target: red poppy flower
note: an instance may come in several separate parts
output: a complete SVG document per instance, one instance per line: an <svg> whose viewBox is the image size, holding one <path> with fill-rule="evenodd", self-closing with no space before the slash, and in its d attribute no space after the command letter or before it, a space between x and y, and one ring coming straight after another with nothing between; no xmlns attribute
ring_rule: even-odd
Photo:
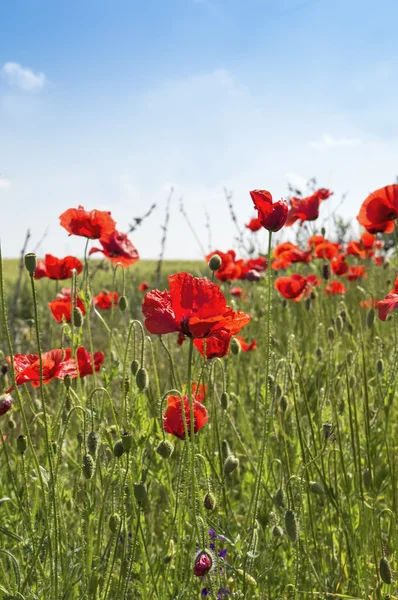
<svg viewBox="0 0 398 600"><path fill-rule="evenodd" d="M251 343L246 342L244 338L245 337L237 336L236 338L239 342L242 351L244 352L248 352L253 350L256 349L257 345L257 340L254 339Z"/></svg>
<svg viewBox="0 0 398 600"><path fill-rule="evenodd" d="M382 300L377 303L378 317L379 315L380 320L385 321L390 312L398 307L398 294L394 293L391 293L386 296L386 298Z"/></svg>
<svg viewBox="0 0 398 600"><path fill-rule="evenodd" d="M119 297L117 292L103 292L103 291L93 298L94 305L101 309L106 310L111 309L112 305L117 306Z"/></svg>
<svg viewBox="0 0 398 600"><path fill-rule="evenodd" d="M378 302L377 300L373 298L371 298L364 300L360 301L360 305L361 307L366 309L375 308L377 307Z"/></svg>
<svg viewBox="0 0 398 600"><path fill-rule="evenodd" d="M60 349L56 349L42 354L43 372L43 383L48 384L53 378L64 379L67 374L72 378L77 378L77 370L75 361L71 357L71 350L67 349L64 351ZM16 376L16 382L17 386L30 382L35 387L40 386L40 363L38 354L16 354L14 357L14 368ZM11 365L10 357L6 357L7 362ZM12 387L7 392L12 391Z"/></svg>
<svg viewBox="0 0 398 600"><path fill-rule="evenodd" d="M290 276L280 277L275 280L274 286L277 291L279 291L284 298L298 302L303 298L304 294L310 292L310 287L319 284L318 278L314 275L307 277L305 277L299 274L294 274Z"/></svg>
<svg viewBox="0 0 398 600"><path fill-rule="evenodd" d="M345 259L345 255L339 255L335 257L334 257L331 262L331 266L332 272L336 275L342 276L346 274L349 270L349 266Z"/></svg>
<svg viewBox="0 0 398 600"><path fill-rule="evenodd" d="M362 226L370 233L375 233L380 232L391 233L394 228L394 221L398 216L398 185L394 184L382 188L375 191L366 198L361 207L357 219Z"/></svg>
<svg viewBox="0 0 398 600"><path fill-rule="evenodd" d="M398 294L398 277L396 277L394 284L394 286L391 292L389 293L394 293Z"/></svg>
<svg viewBox="0 0 398 600"><path fill-rule="evenodd" d="M215 274L219 281L231 281L239 278L242 274L243 260L236 260L236 255L235 251L231 250L225 253L217 250L206 256L206 261L209 262L212 257L216 254L221 258L221 266L219 270Z"/></svg>
<svg viewBox="0 0 398 600"><path fill-rule="evenodd" d="M249 223L244 226L249 229L253 232L256 232L262 228L262 225L259 219L257 218L252 218Z"/></svg>
<svg viewBox="0 0 398 600"><path fill-rule="evenodd" d="M71 299L70 292L67 288L63 288L62 293L56 295L58 296L50 302L48 304L53 316L58 323L61 323L64 319L67 323L71 323ZM77 295L76 305L81 311L83 315L86 313L85 306L83 300Z"/></svg>
<svg viewBox="0 0 398 600"><path fill-rule="evenodd" d="M101 252L114 264L121 263L123 267L129 267L139 260L139 255L137 250L129 239L127 235L116 230L114 230L109 234L101 236L100 241L102 248L92 248L89 253L89 256L97 252Z"/></svg>
<svg viewBox="0 0 398 600"><path fill-rule="evenodd" d="M50 254L46 254L43 262L40 259L37 263L36 269L33 277L37 280L46 277L53 280L64 280L72 277L72 270L75 269L77 274L80 274L83 269L83 265L80 260L72 256L66 256L65 258L59 259Z"/></svg>
<svg viewBox="0 0 398 600"><path fill-rule="evenodd" d="M145 291L149 289L149 287L150 287L148 282L144 281L138 286L138 290L141 291Z"/></svg>
<svg viewBox="0 0 398 600"><path fill-rule="evenodd" d="M206 338L196 339L194 341L195 346L202 356L205 356L205 348L206 350L206 359L221 358L228 354L231 336L227 335L220 335L218 336L211 336Z"/></svg>
<svg viewBox="0 0 398 600"><path fill-rule="evenodd" d="M345 294L347 290L345 286L340 282L336 280L331 280L327 285L324 290L327 295L331 296L335 294Z"/></svg>
<svg viewBox="0 0 398 600"><path fill-rule="evenodd" d="M348 281L355 281L363 277L367 278L367 274L366 271L365 266L350 266L348 272L347 277Z"/></svg>
<svg viewBox="0 0 398 600"><path fill-rule="evenodd" d="M253 258L249 259L244 262L244 267L249 271L254 269L255 270L260 273L266 271L267 267L267 258L263 256L259 256L258 258Z"/></svg>
<svg viewBox="0 0 398 600"><path fill-rule="evenodd" d="M231 295L238 298L242 298L241 297L243 293L243 289L239 287L231 287L230 292Z"/></svg>
<svg viewBox="0 0 398 600"><path fill-rule="evenodd" d="M198 384L197 382L192 382L192 386L191 386L193 397L194 395L195 400L201 403L204 402L208 392L208 385L206 384L201 384L203 383Z"/></svg>
<svg viewBox="0 0 398 600"><path fill-rule="evenodd" d="M258 212L258 219L263 227L269 231L276 232L280 230L285 225L288 213L288 207L286 201L281 200L273 202L270 192L263 190L254 190L249 193Z"/></svg>
<svg viewBox="0 0 398 600"><path fill-rule="evenodd" d="M306 221L311 221L316 220L319 216L319 210L321 201L326 200L333 193L324 188L321 188L308 197L302 199L294 197L290 198L290 203L291 207L288 214L286 226L292 226L297 220L301 221L301 225Z"/></svg>
<svg viewBox="0 0 398 600"><path fill-rule="evenodd" d="M338 255L339 251L339 245L334 243L329 242L328 240L324 240L324 241L320 243L315 246L315 254L317 258L322 258L330 260Z"/></svg>
<svg viewBox="0 0 398 600"><path fill-rule="evenodd" d="M112 217L110 212L96 210L86 211L81 205L76 209L69 209L60 215L60 225L66 229L70 235L76 235L86 237L90 239L98 239L104 236L111 234L115 229L116 224Z"/></svg>
<svg viewBox="0 0 398 600"><path fill-rule="evenodd" d="M385 262L385 258L382 256L379 256L375 257L375 265L378 266L383 266Z"/></svg>
<svg viewBox="0 0 398 600"><path fill-rule="evenodd" d="M274 260L272 264L272 268L276 270L288 268L292 263L300 263L298 262L306 263L310 262L311 258L311 250L307 251L301 250L294 244L290 242L286 242L278 245L274 248L273 254L276 260Z"/></svg>
<svg viewBox="0 0 398 600"><path fill-rule="evenodd" d="M83 347L79 347L76 352L76 356L78 365L79 374L80 378L93 374L93 363L91 354ZM104 353L100 351L94 353L93 357L94 359L94 367L95 373L99 371L104 362Z"/></svg>
<svg viewBox="0 0 398 600"><path fill-rule="evenodd" d="M169 276L170 291L161 292L157 290L150 291L145 295L142 308L145 319L145 325L149 332L155 334L163 334L176 331L185 336L195 338L203 338L216 335L231 336L236 334L250 321L251 317L242 312L236 312L226 305L226 300L220 288L215 284L204 278L196 278L185 272Z"/></svg>
<svg viewBox="0 0 398 600"><path fill-rule="evenodd" d="M325 240L324 236L320 235L314 235L310 237L308 241L308 247L312 249L313 248L317 246L319 244L324 242Z"/></svg>
<svg viewBox="0 0 398 600"><path fill-rule="evenodd" d="M163 417L164 428L166 432L171 434L181 439L185 439L185 435L184 422L182 414L182 410L180 397L170 395L167 399L168 405ZM196 433L208 422L208 415L205 406L194 399L193 403L194 415L194 433ZM187 395L183 395L183 400L184 410L188 433L191 434L190 405L189 400Z"/></svg>

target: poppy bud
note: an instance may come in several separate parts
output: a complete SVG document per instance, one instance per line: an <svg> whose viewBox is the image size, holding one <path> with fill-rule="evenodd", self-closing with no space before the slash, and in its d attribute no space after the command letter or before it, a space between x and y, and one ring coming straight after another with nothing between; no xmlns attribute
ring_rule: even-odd
<svg viewBox="0 0 398 600"><path fill-rule="evenodd" d="M275 392L276 398L279 399L281 398L283 394L283 390L279 383L277 384Z"/></svg>
<svg viewBox="0 0 398 600"><path fill-rule="evenodd" d="M334 330L332 327L329 327L327 331L327 335L330 342L333 343L335 339L335 335Z"/></svg>
<svg viewBox="0 0 398 600"><path fill-rule="evenodd" d="M323 265L322 274L324 280L329 280L330 278L330 268L329 263L326 263Z"/></svg>
<svg viewBox="0 0 398 600"><path fill-rule="evenodd" d="M342 332L344 328L344 322L341 316L339 314L336 319L336 328L339 334L342 333Z"/></svg>
<svg viewBox="0 0 398 600"><path fill-rule="evenodd" d="M220 400L222 408L225 410L227 410L229 402L229 397L228 393L224 391L225 392L222 392Z"/></svg>
<svg viewBox="0 0 398 600"><path fill-rule="evenodd" d="M349 334L353 336L354 330L352 323L348 322L347 325L347 329Z"/></svg>
<svg viewBox="0 0 398 600"><path fill-rule="evenodd" d="M142 503L145 499L147 495L147 487L145 483L143 482L136 482L138 483L134 483L134 494L135 498L138 503Z"/></svg>
<svg viewBox="0 0 398 600"><path fill-rule="evenodd" d="M230 454L231 456L231 451L228 443L227 440L223 440L222 443L221 447L222 451L222 454L225 460Z"/></svg>
<svg viewBox="0 0 398 600"><path fill-rule="evenodd" d="M16 424L13 418L11 417L8 422L8 425L9 429L15 429Z"/></svg>
<svg viewBox="0 0 398 600"><path fill-rule="evenodd" d="M156 451L162 458L166 459L166 460L170 458L173 452L174 448L173 444L168 440L162 440L159 444L156 449Z"/></svg>
<svg viewBox="0 0 398 600"><path fill-rule="evenodd" d="M367 328L370 329L373 327L375 321L376 313L374 309L372 307L368 312L367 314L366 321Z"/></svg>
<svg viewBox="0 0 398 600"><path fill-rule="evenodd" d="M124 450L127 452L131 449L133 440L131 433L127 432L124 432L121 439Z"/></svg>
<svg viewBox="0 0 398 600"><path fill-rule="evenodd" d="M124 313L128 306L128 302L126 297L123 295L119 297L118 304L119 310Z"/></svg>
<svg viewBox="0 0 398 600"><path fill-rule="evenodd" d="M362 476L364 486L367 491L368 491L371 489L372 485L372 480L370 471L367 467L366 469L364 469Z"/></svg>
<svg viewBox="0 0 398 600"><path fill-rule="evenodd" d="M139 369L139 362L137 360L133 360L131 363L131 371L134 376L136 375Z"/></svg>
<svg viewBox="0 0 398 600"><path fill-rule="evenodd" d="M222 264L222 260L220 256L218 254L214 254L210 259L208 265L210 269L210 270L214 272L219 270Z"/></svg>
<svg viewBox="0 0 398 600"><path fill-rule="evenodd" d="M23 455L25 452L27 448L27 440L25 435L22 434L17 437L16 445L17 443L17 450L19 454Z"/></svg>
<svg viewBox="0 0 398 600"><path fill-rule="evenodd" d="M347 355L346 359L349 366L352 366L353 363L354 355L352 351L349 351L347 354Z"/></svg>
<svg viewBox="0 0 398 600"><path fill-rule="evenodd" d="M36 263L37 265L36 258L36 254L34 253L27 253L24 258L25 266L28 272L32 277L36 269Z"/></svg>
<svg viewBox="0 0 398 600"><path fill-rule="evenodd" d="M212 567L213 561L211 556L209 552L205 551L200 551L196 557L193 571L195 576L199 577L203 577L209 573Z"/></svg>
<svg viewBox="0 0 398 600"><path fill-rule="evenodd" d="M229 475L235 471L239 466L239 459L232 454L227 457L227 458L224 463L224 473L225 475Z"/></svg>
<svg viewBox="0 0 398 600"><path fill-rule="evenodd" d="M345 309L343 309L340 311L340 315L344 322L345 322L347 318L347 314Z"/></svg>
<svg viewBox="0 0 398 600"><path fill-rule="evenodd" d="M95 459L97 452L99 442L100 438L99 439L99 434L93 431L91 431L88 436L87 439L87 445L89 454L91 455L93 459Z"/></svg>
<svg viewBox="0 0 398 600"><path fill-rule="evenodd" d="M291 542L294 543L297 541L299 534L299 525L295 513L292 509L288 509L285 513L284 519L286 532Z"/></svg>
<svg viewBox="0 0 398 600"><path fill-rule="evenodd" d="M324 423L323 424L322 428L324 439L326 440L330 438L333 434L334 428L333 424L327 421Z"/></svg>
<svg viewBox="0 0 398 600"><path fill-rule="evenodd" d="M345 408L345 403L343 398L339 403L338 406L338 411L340 415L343 415Z"/></svg>
<svg viewBox="0 0 398 600"><path fill-rule="evenodd" d="M376 363L376 370L378 374L382 374L384 371L384 363L383 359L378 359Z"/></svg>
<svg viewBox="0 0 398 600"><path fill-rule="evenodd" d="M7 374L8 370L8 365L6 364L4 364L2 365L0 370L2 375L5 376Z"/></svg>
<svg viewBox="0 0 398 600"><path fill-rule="evenodd" d="M109 518L108 524L110 530L113 534L117 534L119 530L120 524L120 517L117 513L113 513Z"/></svg>
<svg viewBox="0 0 398 600"><path fill-rule="evenodd" d="M326 233L326 231L325 227L322 227L321 229L321 233L322 237L325 237Z"/></svg>
<svg viewBox="0 0 398 600"><path fill-rule="evenodd" d="M382 580L385 584L390 585L392 582L392 574L390 565L386 557L382 557L379 563L380 576Z"/></svg>
<svg viewBox="0 0 398 600"><path fill-rule="evenodd" d="M318 359L320 362L323 358L323 352L322 348L317 348L316 353Z"/></svg>
<svg viewBox="0 0 398 600"><path fill-rule="evenodd" d="M281 538L283 535L283 529L279 526L275 525L273 528L272 533L273 537L277 538Z"/></svg>
<svg viewBox="0 0 398 600"><path fill-rule="evenodd" d="M271 390L273 389L275 381L274 377L271 375L269 375L268 378L268 384Z"/></svg>
<svg viewBox="0 0 398 600"><path fill-rule="evenodd" d="M311 481L310 484L310 491L315 494L318 495L323 495L325 492L325 490L323 486L320 482L315 481Z"/></svg>
<svg viewBox="0 0 398 600"><path fill-rule="evenodd" d="M6 394L1 400L0 398L0 415L2 415L6 413L11 408L12 404L12 398L10 394Z"/></svg>
<svg viewBox="0 0 398 600"><path fill-rule="evenodd" d="M283 395L280 399L279 403L280 409L282 413L285 413L288 407L288 399L286 395Z"/></svg>
<svg viewBox="0 0 398 600"><path fill-rule="evenodd" d="M285 502L285 496L283 488L281 486L274 495L273 500L276 506L280 508L281 508L284 506Z"/></svg>
<svg viewBox="0 0 398 600"><path fill-rule="evenodd" d="M85 479L89 480L92 479L94 472L94 467L95 467L93 459L91 455L88 454L83 457L82 468L82 472L85 478Z"/></svg>
<svg viewBox="0 0 398 600"><path fill-rule="evenodd" d="M217 502L216 498L212 492L208 492L205 496L203 501L204 507L208 510L215 510L216 506L217 506Z"/></svg>
<svg viewBox="0 0 398 600"><path fill-rule="evenodd" d="M79 328L82 326L83 322L83 316L82 312L79 307L77 307L77 306L73 308L72 315L72 322L74 326L74 327Z"/></svg>
<svg viewBox="0 0 398 600"><path fill-rule="evenodd" d="M241 346L239 340L235 339L237 338L232 338L230 344L230 349L232 353L232 354L237 355L241 352Z"/></svg>
<svg viewBox="0 0 398 600"><path fill-rule="evenodd" d="M138 370L138 371L136 375L136 382L138 389L142 392L146 390L148 386L148 375L147 370L143 367Z"/></svg>
<svg viewBox="0 0 398 600"><path fill-rule="evenodd" d="M124 454L125 450L123 444L121 440L118 440L114 445L113 450L114 456L117 458L119 458Z"/></svg>
<svg viewBox="0 0 398 600"><path fill-rule="evenodd" d="M78 445L80 446L82 445L84 440L83 435L83 433L82 432L78 432L76 438L77 436Z"/></svg>
<svg viewBox="0 0 398 600"><path fill-rule="evenodd" d="M67 373L64 378L63 383L64 381L64 385L67 390L70 388L71 384L71 378L69 374L70 373Z"/></svg>

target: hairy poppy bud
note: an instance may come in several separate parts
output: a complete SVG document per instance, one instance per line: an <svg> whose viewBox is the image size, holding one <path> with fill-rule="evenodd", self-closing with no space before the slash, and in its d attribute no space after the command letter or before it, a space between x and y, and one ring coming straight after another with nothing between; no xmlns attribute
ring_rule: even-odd
<svg viewBox="0 0 398 600"><path fill-rule="evenodd" d="M344 328L344 322L341 316L339 314L336 319L336 328L338 332L338 333L342 333L342 332Z"/></svg>
<svg viewBox="0 0 398 600"><path fill-rule="evenodd" d="M139 369L139 362L137 360L133 360L131 363L131 371L134 376L136 375Z"/></svg>
<svg viewBox="0 0 398 600"><path fill-rule="evenodd" d="M225 459L230 455L231 455L231 451L228 443L227 440L223 440L222 443L221 447L222 451L222 454Z"/></svg>
<svg viewBox="0 0 398 600"><path fill-rule="evenodd" d="M279 403L280 409L282 413L285 413L288 407L288 398L284 394L280 399Z"/></svg>
<svg viewBox="0 0 398 600"><path fill-rule="evenodd" d="M292 509L288 509L285 513L284 519L286 532L291 542L294 543L297 541L299 534L299 525L295 513Z"/></svg>
<svg viewBox="0 0 398 600"><path fill-rule="evenodd" d="M127 432L124 432L121 439L124 450L127 452L131 449L133 440L131 433Z"/></svg>
<svg viewBox="0 0 398 600"><path fill-rule="evenodd" d="M320 362L323 358L323 352L322 348L318 347L320 348L317 348L316 353L318 359Z"/></svg>
<svg viewBox="0 0 398 600"><path fill-rule="evenodd" d="M83 443L84 439L83 434L82 432L78 432L76 438L77 436L77 440L80 447Z"/></svg>
<svg viewBox="0 0 398 600"><path fill-rule="evenodd" d="M327 335L330 342L333 343L335 339L335 335L334 330L332 327L329 327L327 331Z"/></svg>
<svg viewBox="0 0 398 600"><path fill-rule="evenodd" d="M17 450L19 454L23 455L26 451L27 447L27 439L25 435L22 434L17 437L17 443L16 441L17 446Z"/></svg>
<svg viewBox="0 0 398 600"><path fill-rule="evenodd" d="M282 508L284 506L285 502L285 496L283 488L281 486L274 495L273 500L276 506L277 506L280 508Z"/></svg>
<svg viewBox="0 0 398 600"><path fill-rule="evenodd" d="M326 233L326 231L325 227L322 227L321 229L321 233L322 237L325 237Z"/></svg>
<svg viewBox="0 0 398 600"><path fill-rule="evenodd" d="M5 376L7 374L8 370L8 366L7 364L3 364L1 367L0 372L1 370L1 375Z"/></svg>
<svg viewBox="0 0 398 600"><path fill-rule="evenodd" d="M16 424L13 418L11 417L8 422L8 425L9 429L15 429L16 425Z"/></svg>
<svg viewBox="0 0 398 600"><path fill-rule="evenodd" d="M148 373L146 369L142 367L138 371L136 375L136 382L138 389L142 392L146 390L149 382Z"/></svg>
<svg viewBox="0 0 398 600"><path fill-rule="evenodd" d="M229 397L228 393L224 391L225 392L222 392L220 400L222 408L225 410L227 410L229 402Z"/></svg>
<svg viewBox="0 0 398 600"><path fill-rule="evenodd" d="M239 340L235 339L237 338L232 338L230 344L230 349L232 353L232 354L237 355L241 352L241 346Z"/></svg>
<svg viewBox="0 0 398 600"><path fill-rule="evenodd" d="M219 270L222 264L222 260L220 256L218 254L214 254L210 259L208 265L210 269L210 270L214 272Z"/></svg>
<svg viewBox="0 0 398 600"><path fill-rule="evenodd" d="M229 475L235 471L239 466L239 459L232 454L227 457L227 458L224 463L224 473L225 475Z"/></svg>
<svg viewBox="0 0 398 600"><path fill-rule="evenodd" d="M6 394L1 400L0 398L0 415L2 415L6 413L11 408L12 404L12 398L10 394Z"/></svg>
<svg viewBox="0 0 398 600"><path fill-rule="evenodd" d="M73 308L72 315L72 321L73 325L77 328L81 327L83 323L83 316L82 312L79 307L78 308L77 306Z"/></svg>
<svg viewBox="0 0 398 600"><path fill-rule="evenodd" d="M159 444L156 449L156 451L162 458L166 459L166 460L170 458L173 452L174 448L173 444L168 440L162 440Z"/></svg>
<svg viewBox="0 0 398 600"><path fill-rule="evenodd" d="M85 478L85 479L89 480L92 479L94 472L94 467L95 467L93 459L91 455L89 454L88 454L83 457L82 468L82 472Z"/></svg>
<svg viewBox="0 0 398 600"><path fill-rule="evenodd" d="M99 434L93 431L91 431L88 436L87 439L87 445L89 454L95 459L97 452L99 442L100 438L99 439Z"/></svg>
<svg viewBox="0 0 398 600"><path fill-rule="evenodd" d="M379 564L380 576L382 580L385 584L390 585L392 582L392 575L391 568L389 562L386 557L382 557Z"/></svg>
<svg viewBox="0 0 398 600"><path fill-rule="evenodd" d="M325 492L325 490L323 486L320 482L315 481L311 481L310 484L310 491L315 494L318 495L323 495Z"/></svg>
<svg viewBox="0 0 398 600"><path fill-rule="evenodd" d="M384 363L383 359L378 359L376 363L376 370L378 374L382 374L384 371Z"/></svg>
<svg viewBox="0 0 398 600"><path fill-rule="evenodd" d="M347 354L347 355L346 359L349 366L352 366L353 363L354 355L352 351L349 351Z"/></svg>
<svg viewBox="0 0 398 600"><path fill-rule="evenodd" d="M115 457L119 458L124 454L125 450L123 444L121 440L119 440L114 444L113 451Z"/></svg>
<svg viewBox="0 0 398 600"><path fill-rule="evenodd" d="M374 309L372 307L368 312L367 314L366 321L367 328L370 329L373 327L375 321L376 315L376 313Z"/></svg>
<svg viewBox="0 0 398 600"><path fill-rule="evenodd" d="M134 494L135 498L138 503L142 503L145 499L147 495L147 487L145 483L143 482L136 482L138 483L134 483Z"/></svg>
<svg viewBox="0 0 398 600"><path fill-rule="evenodd" d="M353 326L351 322L348 322L347 325L347 329L349 334L353 336L354 330Z"/></svg>
<svg viewBox="0 0 398 600"><path fill-rule="evenodd" d="M71 384L71 378L69 374L70 373L67 373L64 378L63 383L64 381L64 385L67 390L70 388Z"/></svg>
<svg viewBox="0 0 398 600"><path fill-rule="evenodd" d="M128 306L128 302L126 297L123 295L119 297L118 304L119 310L124 313Z"/></svg>
<svg viewBox="0 0 398 600"><path fill-rule="evenodd" d="M198 553L195 559L194 567L193 571L195 576L199 577L203 577L208 574L212 567L213 561L210 553L206 551L202 551Z"/></svg>
<svg viewBox="0 0 398 600"><path fill-rule="evenodd" d="M273 537L277 538L281 538L283 535L283 529L279 526L275 525L273 528L272 533Z"/></svg>
<svg viewBox="0 0 398 600"><path fill-rule="evenodd" d="M274 375L269 375L268 378L268 384L271 390L274 388L275 380L273 376Z"/></svg>
<svg viewBox="0 0 398 600"><path fill-rule="evenodd" d="M113 513L109 518L108 524L110 530L113 534L117 534L119 530L120 522L120 517L117 513Z"/></svg>
<svg viewBox="0 0 398 600"><path fill-rule="evenodd" d="M28 272L32 277L36 269L36 265L37 263L36 258L36 254L32 253L27 253L24 258L25 266Z"/></svg>
<svg viewBox="0 0 398 600"><path fill-rule="evenodd" d="M204 497L203 503L205 508L208 510L215 510L216 506L217 506L217 502L216 498L212 492L208 492Z"/></svg>

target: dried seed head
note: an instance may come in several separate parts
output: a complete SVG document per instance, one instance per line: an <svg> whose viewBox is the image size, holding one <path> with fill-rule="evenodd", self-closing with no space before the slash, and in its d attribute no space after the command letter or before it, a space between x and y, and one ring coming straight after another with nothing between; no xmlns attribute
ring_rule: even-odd
<svg viewBox="0 0 398 600"><path fill-rule="evenodd" d="M24 258L25 266L28 272L32 277L36 269L36 265L37 263L36 258L36 254L32 253L27 253Z"/></svg>
<svg viewBox="0 0 398 600"><path fill-rule="evenodd" d="M133 440L131 433L127 432L123 432L121 440L123 445L124 450L127 452L131 449Z"/></svg>
<svg viewBox="0 0 398 600"><path fill-rule="evenodd" d="M204 497L203 503L205 508L212 511L216 509L217 505L217 501L216 498L212 492L208 492Z"/></svg>
<svg viewBox="0 0 398 600"><path fill-rule="evenodd" d="M134 359L131 363L131 372L135 377L139 369L139 363L138 361Z"/></svg>
<svg viewBox="0 0 398 600"><path fill-rule="evenodd" d="M368 329L371 329L373 326L375 321L376 315L374 308L372 308L368 311L366 319L366 325Z"/></svg>
<svg viewBox="0 0 398 600"><path fill-rule="evenodd" d="M383 374L384 370L384 363L383 359L378 359L376 363L376 370L378 374Z"/></svg>
<svg viewBox="0 0 398 600"><path fill-rule="evenodd" d="M118 303L118 307L121 312L125 312L128 306L128 302L126 297L123 295L119 297Z"/></svg>
<svg viewBox="0 0 398 600"><path fill-rule="evenodd" d="M379 563L380 576L382 580L385 584L390 585L392 582L392 573L391 568L389 562L386 557L382 557Z"/></svg>
<svg viewBox="0 0 398 600"><path fill-rule="evenodd" d="M292 509L288 509L285 513L284 519L286 532L291 542L294 543L296 542L299 536L299 526L297 518L295 513Z"/></svg>
<svg viewBox="0 0 398 600"><path fill-rule="evenodd" d="M95 465L92 457L90 454L86 454L83 458L82 467L82 472L85 478L85 479L89 480L92 479L94 472Z"/></svg>
<svg viewBox="0 0 398 600"><path fill-rule="evenodd" d="M22 434L17 437L16 445L17 443L17 450L19 454L23 455L25 452L27 448L27 439L25 435Z"/></svg>
<svg viewBox="0 0 398 600"><path fill-rule="evenodd" d="M220 400L222 408L225 410L227 410L229 402L229 397L228 393L224 391L225 392L222 392Z"/></svg>
<svg viewBox="0 0 398 600"><path fill-rule="evenodd" d="M240 342L236 338L232 338L230 344L230 349L232 353L232 354L237 355L241 352L241 346Z"/></svg>
<svg viewBox="0 0 398 600"><path fill-rule="evenodd" d="M110 531L114 534L117 534L119 530L120 522L120 517L117 513L113 513L109 518L109 522L108 523Z"/></svg>
<svg viewBox="0 0 398 600"><path fill-rule="evenodd" d="M227 458L224 463L224 473L226 476L231 474L232 473L239 467L239 459L232 454L227 457Z"/></svg>
<svg viewBox="0 0 398 600"><path fill-rule="evenodd" d="M114 445L113 449L113 453L116 458L119 458L124 454L125 450L123 444L121 440L118 440Z"/></svg>
<svg viewBox="0 0 398 600"><path fill-rule="evenodd" d="M162 440L159 444L156 449L156 451L162 458L166 459L166 460L170 458L173 452L174 448L173 444L168 440Z"/></svg>
<svg viewBox="0 0 398 600"><path fill-rule="evenodd" d="M78 308L77 306L73 308L72 315L72 321L73 325L77 328L81 328L83 323L83 316L82 312L79 307Z"/></svg>
<svg viewBox="0 0 398 600"><path fill-rule="evenodd" d="M138 503L142 503L146 498L147 494L147 487L145 483L141 481L142 482L138 482L134 483L134 494L135 498Z"/></svg>
<svg viewBox="0 0 398 600"><path fill-rule="evenodd" d="M148 386L149 380L148 374L147 370L143 367L138 370L138 371L136 375L136 382L138 389L142 392L146 390Z"/></svg>
<svg viewBox="0 0 398 600"><path fill-rule="evenodd" d="M208 265L211 271L215 272L215 271L219 270L222 264L222 260L220 256L218 254L214 254L210 259Z"/></svg>
<svg viewBox="0 0 398 600"><path fill-rule="evenodd" d="M99 434L93 431L91 431L88 436L87 439L87 444L88 452L93 458L94 459L96 458L98 446L100 441Z"/></svg>

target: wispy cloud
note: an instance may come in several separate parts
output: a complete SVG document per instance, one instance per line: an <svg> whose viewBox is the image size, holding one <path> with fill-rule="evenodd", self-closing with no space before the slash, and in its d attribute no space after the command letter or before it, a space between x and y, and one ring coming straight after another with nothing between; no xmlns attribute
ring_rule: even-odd
<svg viewBox="0 0 398 600"><path fill-rule="evenodd" d="M361 142L359 139L343 138L338 139L334 138L328 134L324 133L319 141L310 141L309 146L315 149L320 150L325 150L333 148L351 147L359 145Z"/></svg>
<svg viewBox="0 0 398 600"><path fill-rule="evenodd" d="M6 178L1 176L1 173L0 176L0 190L5 189L9 189L11 188L11 184L10 180L6 179Z"/></svg>
<svg viewBox="0 0 398 600"><path fill-rule="evenodd" d="M24 67L17 63L11 62L6 62L0 70L0 75L10 87L18 88L24 91L37 91L43 88L46 81L46 77L44 73L40 72L34 72L32 69Z"/></svg>

